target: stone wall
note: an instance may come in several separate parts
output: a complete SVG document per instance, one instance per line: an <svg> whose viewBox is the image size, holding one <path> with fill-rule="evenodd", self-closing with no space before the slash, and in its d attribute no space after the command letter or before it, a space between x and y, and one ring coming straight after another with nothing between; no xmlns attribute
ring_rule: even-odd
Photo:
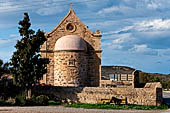
<svg viewBox="0 0 170 113"><path fill-rule="evenodd" d="M44 58L48 58L50 62L47 66L47 73L43 75L43 79L39 82L41 83L50 84L50 85L54 85L54 52L50 51L46 51L48 52L41 52L41 57Z"/></svg>
<svg viewBox="0 0 170 113"><path fill-rule="evenodd" d="M133 81L121 81L107 80L101 80L100 82L100 86L103 87L135 87L133 85Z"/></svg>
<svg viewBox="0 0 170 113"><path fill-rule="evenodd" d="M160 105L162 102L162 89L160 88L110 88L92 87L60 87L48 86L46 87L36 87L33 91L33 93L41 94L54 95L57 99L69 102L87 103L92 104L97 104L98 99L109 99L113 97L115 97L121 99L127 98L127 102L128 104L147 105Z"/></svg>
<svg viewBox="0 0 170 113"><path fill-rule="evenodd" d="M75 52L61 51L57 51L59 52L55 52L54 59L55 62L54 67L54 86L83 86L88 86L88 82L89 84L87 77L88 60L87 56L84 51ZM69 61L72 60L73 64L71 64L70 66Z"/></svg>

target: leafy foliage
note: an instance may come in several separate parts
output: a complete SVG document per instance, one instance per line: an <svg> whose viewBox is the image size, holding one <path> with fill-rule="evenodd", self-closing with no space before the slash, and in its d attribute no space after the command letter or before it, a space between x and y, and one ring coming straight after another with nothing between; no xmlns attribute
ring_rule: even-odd
<svg viewBox="0 0 170 113"><path fill-rule="evenodd" d="M155 82L160 82L161 83L163 88L166 89L170 89L170 75L166 75L155 73L150 73L140 72L139 78L140 76L139 80L140 78L140 83Z"/></svg>
<svg viewBox="0 0 170 113"><path fill-rule="evenodd" d="M36 99L36 103L40 105L48 105L48 100L49 100L48 96L44 95L39 95L41 96L37 96Z"/></svg>
<svg viewBox="0 0 170 113"><path fill-rule="evenodd" d="M19 30L20 36L22 36L21 40L18 40L16 45L15 46L16 50L13 54L10 65L11 65L11 72L14 78L15 82L15 83L17 86L21 86L27 90L32 88L32 86L39 82L39 81L42 77L47 71L46 67L49 62L49 60L44 58L41 58L40 55L40 49L41 45L46 41L46 39L44 34L45 33L39 30L36 33L31 29L30 28L31 25L29 17L27 13L24 13L24 19L18 23L20 24Z"/></svg>
<svg viewBox="0 0 170 113"><path fill-rule="evenodd" d="M50 100L49 99L48 96L44 95L40 95L38 96L32 95L30 99L26 99L26 97L25 93L22 93L18 94L15 98L15 104L13 105L26 106L38 106L49 105L49 103L52 103L48 101ZM56 103L55 104L56 106Z"/></svg>
<svg viewBox="0 0 170 113"><path fill-rule="evenodd" d="M15 105L24 106L26 103L26 97L25 93L20 93L22 94L18 94L15 98Z"/></svg>
<svg viewBox="0 0 170 113"><path fill-rule="evenodd" d="M9 63L3 63L3 60L0 59L0 77L4 74L8 74L9 72Z"/></svg>
<svg viewBox="0 0 170 113"><path fill-rule="evenodd" d="M61 102L60 101L50 100L48 101L48 105L53 106L57 105L61 105Z"/></svg>
<svg viewBox="0 0 170 113"><path fill-rule="evenodd" d="M9 63L3 63L3 60L0 59L0 87L1 91L0 92L0 96L4 98L5 99L9 97L9 96L13 96L14 92L11 91L14 91L15 87L14 89L15 85L14 87L13 82L11 78L10 79L10 74Z"/></svg>

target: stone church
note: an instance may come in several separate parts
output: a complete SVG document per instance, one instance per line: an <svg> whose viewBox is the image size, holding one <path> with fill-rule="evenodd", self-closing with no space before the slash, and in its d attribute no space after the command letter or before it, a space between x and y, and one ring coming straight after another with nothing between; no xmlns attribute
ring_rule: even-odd
<svg viewBox="0 0 170 113"><path fill-rule="evenodd" d="M140 88L135 86L139 79L137 70L128 67L114 66L101 66L101 34L99 30L95 32L91 32L86 25L84 25L74 12L71 5L69 12L67 14L55 28L50 32L46 34L47 41L41 46L41 57L48 58L50 62L47 67L47 73L45 74L40 82L42 84L56 86L61 86L59 87L51 87L46 88L42 87L36 90L38 93L42 93L46 95L53 95L57 98L62 101L62 100L75 103L75 102L82 103L97 104L100 99L112 99L110 98L125 99L127 102L127 104L150 105L160 105L162 102L162 89L160 83L147 83L144 87Z"/></svg>
<svg viewBox="0 0 170 113"><path fill-rule="evenodd" d="M101 34L99 30L98 29L95 33L90 31L87 26L82 23L82 22L77 16L72 8L72 4L69 11L67 14L55 28L50 32L46 34L47 40L42 46L41 49L41 57L45 58L49 58L50 62L50 63L47 68L47 74L43 76L43 80L41 80L41 83L48 84L56 86L84 86L82 87L88 86L92 86L96 87L100 85L101 71Z"/></svg>

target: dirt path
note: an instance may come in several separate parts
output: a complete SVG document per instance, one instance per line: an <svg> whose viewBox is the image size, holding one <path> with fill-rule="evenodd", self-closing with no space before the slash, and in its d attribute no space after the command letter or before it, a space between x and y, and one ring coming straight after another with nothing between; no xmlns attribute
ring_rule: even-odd
<svg viewBox="0 0 170 113"><path fill-rule="evenodd" d="M32 107L0 107L0 113L170 113L170 109L168 110L109 110L95 109L91 109L75 108L68 108L60 106L36 106Z"/></svg>

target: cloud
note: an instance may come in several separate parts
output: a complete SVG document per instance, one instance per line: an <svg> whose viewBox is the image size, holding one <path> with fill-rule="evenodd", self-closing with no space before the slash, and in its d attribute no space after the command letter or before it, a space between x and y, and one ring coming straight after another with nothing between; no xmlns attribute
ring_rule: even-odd
<svg viewBox="0 0 170 113"><path fill-rule="evenodd" d="M150 55L154 56L153 55L157 56L159 54L163 54L163 52L165 49L169 49L170 38L170 31L169 33L170 27L170 19L162 19L158 18L160 19L155 19L137 20L135 21L128 26L124 26L123 28L116 29L112 31L105 32L103 33L102 42L102 48L110 48L116 50L123 51L127 51L130 53L137 54Z"/></svg>
<svg viewBox="0 0 170 113"><path fill-rule="evenodd" d="M65 8L61 5L65 2L56 2L59 0L55 1L57 0L53 0L43 1L44 0L34 1L35 0L29 1L27 0L23 2L24 1L19 1L13 0L15 1L5 1L1 3L0 4L0 13L7 13L11 12L10 13L18 11L28 11L33 10L31 11L35 12L40 15L47 16L45 15L50 15L62 12Z"/></svg>
<svg viewBox="0 0 170 113"><path fill-rule="evenodd" d="M96 13L100 16L101 16L105 17L109 19L110 18L117 19L134 18L157 18L161 16L161 17L165 17L170 16L169 12L170 10L170 1L168 0L135 0L119 0L121 1L117 4L108 5L111 7L104 7L103 9L99 9L98 13Z"/></svg>
<svg viewBox="0 0 170 113"><path fill-rule="evenodd" d="M170 1L166 0L145 0L146 4L147 2L147 7L151 9L164 9L169 8L170 2Z"/></svg>
<svg viewBox="0 0 170 113"><path fill-rule="evenodd" d="M11 40L0 39L0 47L3 47L7 45L13 41Z"/></svg>
<svg viewBox="0 0 170 113"><path fill-rule="evenodd" d="M123 5L117 6L112 5L114 6L107 8L103 8L103 9L98 11L97 14L100 15L108 15L109 13L114 14L114 12L117 16L117 14L121 15L125 13L127 11L132 11L133 9L133 8L126 6Z"/></svg>
<svg viewBox="0 0 170 113"><path fill-rule="evenodd" d="M111 4L113 3L109 0L102 1L100 0L92 0L90 1L86 0L81 0L82 4L86 5L88 9L88 10L92 10L101 9L103 7L105 7L109 5L110 4ZM80 0L75 0L75 4L80 2ZM74 1L73 4L74 6Z"/></svg>
<svg viewBox="0 0 170 113"><path fill-rule="evenodd" d="M10 57L12 56L12 52L10 51L0 51L0 59L1 59L5 62L9 61Z"/></svg>
<svg viewBox="0 0 170 113"><path fill-rule="evenodd" d="M105 42L101 42L105 44L102 44L102 48L108 48L106 47L111 48L115 50L120 50L125 51L131 48L132 48L133 44L137 41L136 40L131 34L132 33L126 33L122 34L115 34L110 36L109 34L108 38L104 38L107 40Z"/></svg>
<svg viewBox="0 0 170 113"><path fill-rule="evenodd" d="M0 4L0 12L1 14L5 13L9 13L19 11L31 9L36 7L30 7L33 5L33 1L32 3L30 2L26 4L24 2L18 1L13 0L15 1L7 1L9 0L2 2Z"/></svg>
<svg viewBox="0 0 170 113"><path fill-rule="evenodd" d="M142 52L147 52L151 50L152 49L148 48L149 47L145 44L141 44L143 45L134 45L134 47L129 51L134 52L142 53L140 52L144 53Z"/></svg>
<svg viewBox="0 0 170 113"><path fill-rule="evenodd" d="M13 23L9 24L11 23L0 23L0 29L6 29L10 28L15 27L18 25L16 24L11 24Z"/></svg>
<svg viewBox="0 0 170 113"><path fill-rule="evenodd" d="M158 31L162 30L161 31L170 29L170 19L162 20L164 19L154 19L152 20L144 21L135 23L133 26L134 26L134 30L135 29L138 31L157 31L160 30Z"/></svg>
<svg viewBox="0 0 170 113"><path fill-rule="evenodd" d="M108 42L103 42L101 46L103 47L101 48L110 48L115 50L119 50L123 48L123 46L119 44L114 44L111 42L112 43Z"/></svg>
<svg viewBox="0 0 170 113"><path fill-rule="evenodd" d="M12 38L18 39L19 36L20 38L19 34L9 34L9 37Z"/></svg>
<svg viewBox="0 0 170 113"><path fill-rule="evenodd" d="M90 23L87 24L93 27L104 27L102 26L106 27L113 26L116 22L117 21L110 20L108 21L104 21L100 22L102 21Z"/></svg>
<svg viewBox="0 0 170 113"><path fill-rule="evenodd" d="M37 9L36 13L43 16L52 15L63 11L63 9L62 8L52 7L48 7L44 8L41 8Z"/></svg>
<svg viewBox="0 0 170 113"><path fill-rule="evenodd" d="M49 0L47 1L42 1L41 3L41 7L37 8L36 13L43 16L52 15L58 13L60 13L64 11L66 7L62 7L64 6L62 5L67 6L64 4L65 3L60 1L58 2L54 0Z"/></svg>
<svg viewBox="0 0 170 113"><path fill-rule="evenodd" d="M11 2L3 2L1 3L0 4L0 13L8 12L20 10L19 5L12 5L15 3Z"/></svg>
<svg viewBox="0 0 170 113"><path fill-rule="evenodd" d="M158 50L158 55L161 57L165 57L165 56L169 57L170 55L170 48L166 49L158 49L157 52Z"/></svg>
<svg viewBox="0 0 170 113"><path fill-rule="evenodd" d="M17 34L9 34L7 39L3 38L0 38L0 45L1 49L4 48L11 46L13 47L18 39L19 39L20 36Z"/></svg>
<svg viewBox="0 0 170 113"><path fill-rule="evenodd" d="M0 39L0 45L1 49L4 48L13 47L15 44L17 40L18 39Z"/></svg>
<svg viewBox="0 0 170 113"><path fill-rule="evenodd" d="M161 4L160 3L156 3L153 1L151 1L147 6L147 7L152 9L156 9L161 7Z"/></svg>
<svg viewBox="0 0 170 113"><path fill-rule="evenodd" d="M110 13L115 11L119 11L120 9L120 7L116 6L112 6L114 7L105 8L99 11L98 14Z"/></svg>
<svg viewBox="0 0 170 113"><path fill-rule="evenodd" d="M129 42L133 40L133 38L132 38L130 33L127 33L123 34L117 35L116 39L111 41L113 42L111 43L116 44L121 44Z"/></svg>
<svg viewBox="0 0 170 113"><path fill-rule="evenodd" d="M138 20L132 23L133 24L129 26L125 26L125 27L120 29L114 32L116 32L116 33L131 32L143 32L158 31L165 31L170 30L170 19L164 19L158 18L160 19L148 19L140 21L138 21Z"/></svg>

